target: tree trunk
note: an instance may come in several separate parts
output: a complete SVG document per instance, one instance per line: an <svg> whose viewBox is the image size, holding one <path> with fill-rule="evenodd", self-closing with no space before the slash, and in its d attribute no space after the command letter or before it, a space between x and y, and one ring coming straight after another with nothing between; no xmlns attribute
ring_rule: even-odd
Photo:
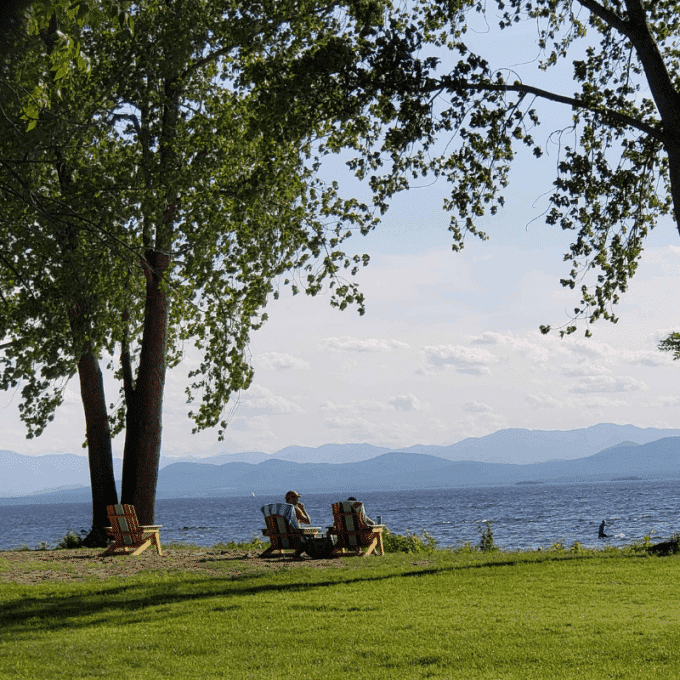
<svg viewBox="0 0 680 680"><path fill-rule="evenodd" d="M673 204L673 208L676 225L676 228L680 234L680 133L676 135L679 138L674 143L666 145L666 149L668 154L669 166L669 173L671 188L671 195Z"/></svg>
<svg viewBox="0 0 680 680"><path fill-rule="evenodd" d="M106 506L118 503L114 478L111 439L102 376L97 359L90 351L81 357L78 364L78 370L82 400L85 414L89 465L92 495L92 527L90 533L84 540L85 544L92 547L105 546L107 541L104 529L109 524Z"/></svg>
<svg viewBox="0 0 680 680"><path fill-rule="evenodd" d="M170 260L167 254L148 250L143 265L146 278L146 296L144 326L137 378L133 389L126 391L126 424L121 501L135 506L139 524L155 524L155 501L160 453L162 426L162 410L166 365L167 332L169 311L167 296L162 278L169 266Z"/></svg>

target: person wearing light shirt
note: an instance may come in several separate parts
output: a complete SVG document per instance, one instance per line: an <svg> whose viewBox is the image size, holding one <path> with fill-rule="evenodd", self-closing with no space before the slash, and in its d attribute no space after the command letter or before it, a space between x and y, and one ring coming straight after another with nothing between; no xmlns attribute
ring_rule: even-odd
<svg viewBox="0 0 680 680"><path fill-rule="evenodd" d="M295 508L295 512L299 523L311 524L311 520L305 509L304 504L300 502L300 495L295 491L290 491L286 493L285 499L286 503L293 505Z"/></svg>

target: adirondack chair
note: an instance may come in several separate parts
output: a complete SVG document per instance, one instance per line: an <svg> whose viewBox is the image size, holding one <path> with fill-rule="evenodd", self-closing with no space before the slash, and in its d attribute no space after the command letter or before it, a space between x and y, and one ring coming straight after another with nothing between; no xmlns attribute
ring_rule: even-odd
<svg viewBox="0 0 680 680"><path fill-rule="evenodd" d="M304 536L316 537L320 527L300 527L295 512L295 507L291 504L277 503L265 505L261 508L267 527L261 531L270 539L271 544L259 557L268 557L275 551L284 556L284 550L294 550L294 557L300 557L305 548L304 543Z"/></svg>
<svg viewBox="0 0 680 680"><path fill-rule="evenodd" d="M329 533L337 537L337 541L332 556L368 556L369 554L384 555L384 550L382 536L384 525L367 524L363 503L358 501L345 501L332 504L334 523L333 527L329 529Z"/></svg>
<svg viewBox="0 0 680 680"><path fill-rule="evenodd" d="M138 555L152 545L156 548L158 555L162 555L159 530L162 525L139 525L134 505L124 504L106 506L111 526L106 530L113 542L101 556L105 556L119 553L126 554Z"/></svg>

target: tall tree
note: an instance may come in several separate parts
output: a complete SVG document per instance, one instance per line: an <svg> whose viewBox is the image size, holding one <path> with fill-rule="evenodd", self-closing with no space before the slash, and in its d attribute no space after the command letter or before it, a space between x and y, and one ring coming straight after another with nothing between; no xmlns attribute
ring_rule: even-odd
<svg viewBox="0 0 680 680"><path fill-rule="evenodd" d="M29 438L40 434L60 402L66 378L78 371L86 417L88 450L93 496L93 541L103 541L103 527L107 525L106 504L117 502L113 471L110 430L93 325L97 285L104 285L104 275L110 271L112 249L105 231L108 218L100 219L112 208L75 191L75 173L63 150L94 144L96 125L82 126L76 112L68 110L74 99L59 71L68 68L73 45L64 39L50 10L40 32L31 30L29 13L17 14L15 25L4 35L0 81L2 96L0 180L1 221L3 236L0 248L0 287L2 303L2 388L8 389L21 385L21 414L27 425ZM97 257L84 246L87 233L96 235L101 247ZM36 15L45 10L44 3L36 3ZM41 126L37 128L39 109L43 109Z"/></svg>
<svg viewBox="0 0 680 680"><path fill-rule="evenodd" d="M332 305L357 304L363 312L363 298L340 272L353 271L368 258L345 256L340 247L353 225L368 229L374 220L368 206L339 197L337 187L318 180L320 141L361 109L371 96L371 84L357 79L358 66L381 42L381 24L389 4L377 0L352 2L189 0L131 3L126 11L112 11L108 3L55 3L40 38L24 35L24 44L3 63L2 87L7 95L0 155L1 239L0 259L3 353L2 388L21 385L21 413L32 434L39 434L60 403L67 378L79 372L93 477L94 529L102 526L103 509L111 497L112 472L99 466L112 435L125 428L122 501L135 504L141 523L153 524L162 427L162 405L166 369L180 361L184 341L193 341L202 353L202 364L193 374L188 399L201 398L192 415L197 429L217 425L232 392L249 387L253 375L245 355L250 333L267 319L263 310L283 273L298 270L305 291L314 295L327 282L333 289ZM120 355L121 399L102 417L105 402L99 361ZM269 94L283 80L292 80L285 106L278 107ZM75 49L49 52L63 34ZM68 71L63 54L79 59L79 67ZM95 477L108 492L96 491Z"/></svg>

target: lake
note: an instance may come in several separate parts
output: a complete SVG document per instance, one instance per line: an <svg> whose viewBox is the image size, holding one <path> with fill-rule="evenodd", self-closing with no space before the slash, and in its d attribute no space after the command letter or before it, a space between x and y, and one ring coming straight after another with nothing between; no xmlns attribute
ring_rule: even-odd
<svg viewBox="0 0 680 680"><path fill-rule="evenodd" d="M570 545L577 541L586 546L628 544L651 532L654 542L667 538L677 529L680 506L677 481L640 481L564 484L536 484L364 493L357 497L364 502L368 514L374 521L379 514L389 530L399 533L428 531L441 547L470 542L476 545L485 522L491 521L496 546L507 549L533 549L549 547L556 539ZM283 497L264 495L259 496L194 499L157 500L156 522L163 525L161 539L163 544L178 542L210 547L219 542L251 539L265 525L259 508L266 503L284 501ZM14 549L24 545L35 549L42 541L52 547L68 532L89 529L91 520L90 504L73 504L0 506L0 549ZM351 488L347 494L309 494L301 498L315 525L326 526L332 523L331 504L353 494ZM607 521L608 541L598 540L597 529L603 518Z"/></svg>

